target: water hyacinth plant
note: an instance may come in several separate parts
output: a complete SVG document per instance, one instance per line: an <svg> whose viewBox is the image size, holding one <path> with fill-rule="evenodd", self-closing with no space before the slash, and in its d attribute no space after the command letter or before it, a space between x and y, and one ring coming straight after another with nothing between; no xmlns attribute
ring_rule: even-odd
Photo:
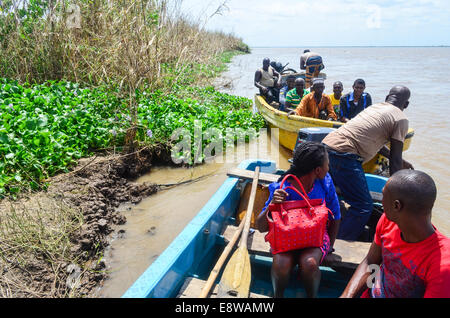
<svg viewBox="0 0 450 318"><path fill-rule="evenodd" d="M109 90L98 88L94 89L82 88L77 84L66 82L50 82L40 85L21 85L16 81L0 79L0 195L17 193L23 187L40 188L44 180L57 173L67 171L79 158L89 156L97 149L105 149L124 146L124 139L127 130L132 124L126 100L119 98ZM138 109L137 118L138 122L137 141L143 145L157 143L171 145L171 135L177 128L185 128L194 134L194 121L200 121L204 129L213 127L225 134L227 128L239 127L243 129L253 128L258 130L266 125L260 115L253 113L251 100L217 92L213 87L180 87L173 94L167 95L158 90L154 92L146 91L137 93Z"/></svg>

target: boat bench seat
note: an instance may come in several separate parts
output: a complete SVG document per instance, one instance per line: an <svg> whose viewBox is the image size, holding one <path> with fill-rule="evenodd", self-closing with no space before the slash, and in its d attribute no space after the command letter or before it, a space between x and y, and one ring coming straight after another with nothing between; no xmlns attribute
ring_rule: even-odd
<svg viewBox="0 0 450 318"><path fill-rule="evenodd" d="M353 241L348 241L336 239L334 246L335 252L335 259L329 262L325 261L321 266L327 266L338 272L346 274L352 274L357 267L366 256L371 244L372 243ZM264 240L265 234L256 230L251 234L249 235L247 244L249 253L252 254L271 257L270 248L270 244ZM230 225L226 229L223 235L226 242L230 241L234 233L238 227Z"/></svg>
<svg viewBox="0 0 450 318"><path fill-rule="evenodd" d="M188 277L181 288L177 298L198 298L202 291L207 281L192 277ZM214 289L209 293L209 298L217 298L218 288L218 284L215 284ZM269 298L269 296L254 293L250 292L249 298Z"/></svg>
<svg viewBox="0 0 450 318"><path fill-rule="evenodd" d="M371 243L351 241L347 241L336 239L334 246L335 250L334 254L338 255L337 259L331 262L324 262L321 266L326 266L331 268L336 271L350 276L366 255ZM269 243L264 240L265 234L255 230L248 236L248 250L250 254L272 257L271 256ZM177 298L198 298L207 281L192 277L188 277L181 288ZM229 242L237 228L236 226L229 225L223 234L223 236L226 242ZM270 296L254 293L250 293L250 298L265 298ZM217 293L218 285L216 284L209 297L212 298L217 298Z"/></svg>

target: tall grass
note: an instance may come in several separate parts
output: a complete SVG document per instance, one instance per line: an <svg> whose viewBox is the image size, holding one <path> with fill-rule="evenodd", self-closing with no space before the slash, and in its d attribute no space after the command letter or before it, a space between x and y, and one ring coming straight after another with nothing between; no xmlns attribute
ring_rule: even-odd
<svg viewBox="0 0 450 318"><path fill-rule="evenodd" d="M3 1L3 12L0 16L0 71L3 77L17 79L21 82L34 82L41 83L47 80L56 80L63 79L81 84L117 86L127 93L138 87L167 88L174 84L179 76L188 68L192 68L195 64L211 64L216 56L227 50L247 50L240 39L223 33L206 31L201 21L193 22L179 9L181 0L126 0L90 0L66 1L60 0L30 1L25 11L20 4L27 1Z"/></svg>
<svg viewBox="0 0 450 318"><path fill-rule="evenodd" d="M204 21L192 21L180 9L181 0L77 0L73 1L61 0L11 0L3 2L0 18L0 72L3 77L16 79L20 82L41 83L48 80L65 80L89 86L107 86L129 100L130 113L133 125L127 133L127 143L132 145L136 133L137 115L136 89L160 89L169 92L174 85L186 81L186 74L191 77L204 75L200 72L190 71L199 65L214 65L217 57L225 51L234 50L249 50L239 38L219 32L209 32L204 29ZM189 78L194 82L199 82L202 78Z"/></svg>

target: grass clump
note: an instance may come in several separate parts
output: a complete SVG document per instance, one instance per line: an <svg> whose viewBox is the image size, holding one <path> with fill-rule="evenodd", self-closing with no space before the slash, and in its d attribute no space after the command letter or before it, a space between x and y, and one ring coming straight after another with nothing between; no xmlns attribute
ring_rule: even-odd
<svg viewBox="0 0 450 318"><path fill-rule="evenodd" d="M67 297L73 292L65 283L69 276L66 270L67 264L75 261L71 253L71 236L80 229L83 221L78 212L63 202L57 202L45 196L41 196L26 206L17 202L2 202L0 216L0 267L2 271L2 278L0 282L0 297Z"/></svg>

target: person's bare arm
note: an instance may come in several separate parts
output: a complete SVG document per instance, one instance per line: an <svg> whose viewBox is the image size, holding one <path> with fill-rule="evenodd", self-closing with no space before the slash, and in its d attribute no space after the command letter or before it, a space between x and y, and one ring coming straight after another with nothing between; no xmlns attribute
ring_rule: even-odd
<svg viewBox="0 0 450 318"><path fill-rule="evenodd" d="M369 266L370 265L374 264L379 266L382 261L382 255L380 246L373 242L369 250L367 255L360 264L357 268L341 296L341 298L353 298L360 294L367 285L367 280L371 274Z"/></svg>
<svg viewBox="0 0 450 318"><path fill-rule="evenodd" d="M306 60L303 54L300 59L300 68L301 70L305 70L306 69L305 62L306 64Z"/></svg>
<svg viewBox="0 0 450 318"><path fill-rule="evenodd" d="M390 146L389 158L390 174L391 176L396 172L402 169L403 165L402 162L403 142L401 142L397 140L391 139Z"/></svg>
<svg viewBox="0 0 450 318"><path fill-rule="evenodd" d="M277 78L276 87L281 87L282 83L281 82L282 79L281 74L274 70L273 71L274 74Z"/></svg>
<svg viewBox="0 0 450 318"><path fill-rule="evenodd" d="M391 138L390 145L390 150L385 145L378 153L389 159L390 173L391 176L396 172L402 169L414 169L413 165L407 161L402 158L403 146L403 142Z"/></svg>
<svg viewBox="0 0 450 318"><path fill-rule="evenodd" d="M330 240L330 247L332 247L333 248L337 235L339 227L340 221L341 220L331 220L329 224L328 231L327 229Z"/></svg>
<svg viewBox="0 0 450 318"><path fill-rule="evenodd" d="M254 85L258 88L262 90L265 94L267 91L269 89L261 84L260 83L262 76L260 69L259 71L258 69L255 73L254 81Z"/></svg>
<svg viewBox="0 0 450 318"><path fill-rule="evenodd" d="M269 225L267 219L267 213L269 212L269 208L267 207L257 218L255 223L256 227L261 233L266 232L269 230ZM278 189L274 191L274 192L272 200L270 203L275 203L275 204L284 202L289 194L284 190L282 189Z"/></svg>

